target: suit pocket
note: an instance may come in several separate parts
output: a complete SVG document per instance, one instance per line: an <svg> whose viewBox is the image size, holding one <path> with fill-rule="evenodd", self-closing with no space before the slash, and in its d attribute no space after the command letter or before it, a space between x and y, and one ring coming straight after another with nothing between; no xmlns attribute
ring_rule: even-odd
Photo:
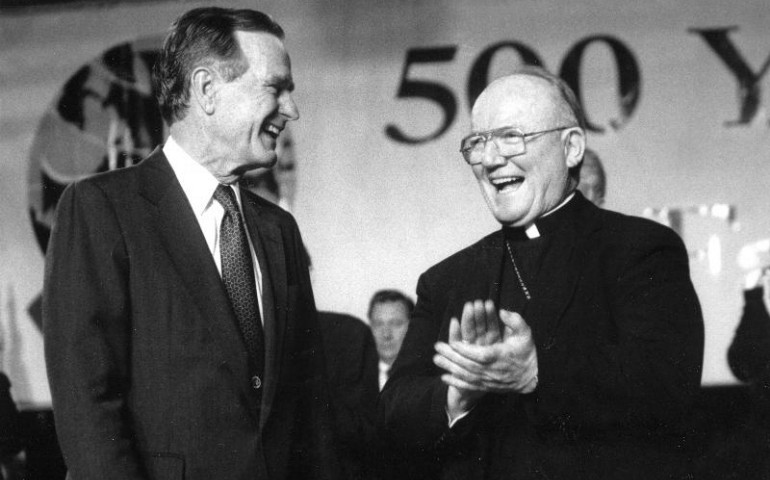
<svg viewBox="0 0 770 480"><path fill-rule="evenodd" d="M168 453L148 452L145 457L145 463L150 480L182 480L184 477L184 456Z"/></svg>

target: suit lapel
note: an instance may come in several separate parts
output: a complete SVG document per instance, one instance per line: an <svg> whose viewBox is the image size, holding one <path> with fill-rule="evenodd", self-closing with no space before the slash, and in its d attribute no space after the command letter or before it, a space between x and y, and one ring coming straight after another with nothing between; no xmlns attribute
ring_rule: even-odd
<svg viewBox="0 0 770 480"><path fill-rule="evenodd" d="M574 215L569 216L556 234L553 243L543 259L532 294L532 299L526 310L525 319L532 329L537 346L549 350L554 345L565 311L572 301L589 252L589 244L593 232L600 227L592 215L588 215L591 206L583 205L588 202L580 197L573 200L580 203Z"/></svg>
<svg viewBox="0 0 770 480"><path fill-rule="evenodd" d="M142 169L142 181L140 193L154 208L152 215L155 221L155 228L181 282L199 311L210 334L220 345L220 352L231 369L236 380L248 378L247 355L236 321L220 276L191 207L167 160L159 148L136 168Z"/></svg>
<svg viewBox="0 0 770 480"><path fill-rule="evenodd" d="M287 276L282 234L279 226L264 211L250 195L242 194L244 216L250 236L255 244L263 282L263 318L265 334L265 383L262 400L261 422L263 426L270 413L277 386L277 380L280 376L282 348L288 308L287 293Z"/></svg>

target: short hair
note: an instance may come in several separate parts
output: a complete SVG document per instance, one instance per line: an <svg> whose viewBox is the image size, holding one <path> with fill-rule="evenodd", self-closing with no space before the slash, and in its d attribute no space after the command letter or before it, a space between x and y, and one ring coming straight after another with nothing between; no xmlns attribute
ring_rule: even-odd
<svg viewBox="0 0 770 480"><path fill-rule="evenodd" d="M183 14L174 21L165 40L153 70L153 84L162 117L169 125L184 118L189 104L189 85L193 70L200 65L212 65L228 82L236 79L248 70L249 66L243 55L235 35L235 31L265 32L283 40L285 31L268 15L255 10L212 7L192 9Z"/></svg>
<svg viewBox="0 0 770 480"><path fill-rule="evenodd" d="M564 80L542 68L533 66L522 66L515 71L512 75L527 75L543 79L551 85L558 91L561 98L573 116L579 127L587 132L587 122L584 111L577 97L572 89Z"/></svg>
<svg viewBox="0 0 770 480"><path fill-rule="evenodd" d="M585 148L583 160L581 164L583 169L594 169L598 180L596 188L602 199L605 195L606 191L606 175L601 161L597 153L593 149Z"/></svg>
<svg viewBox="0 0 770 480"><path fill-rule="evenodd" d="M374 307L379 304L390 302L400 302L406 307L408 316L410 316L415 306L413 300L403 293L397 290L391 289L384 289L376 292L371 299L369 305L367 316L370 318Z"/></svg>

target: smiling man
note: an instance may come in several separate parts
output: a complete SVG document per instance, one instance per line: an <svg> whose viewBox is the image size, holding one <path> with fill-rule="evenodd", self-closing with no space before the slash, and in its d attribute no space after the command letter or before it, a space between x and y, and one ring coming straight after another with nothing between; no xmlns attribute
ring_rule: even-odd
<svg viewBox="0 0 770 480"><path fill-rule="evenodd" d="M562 80L540 69L525 69L491 83L476 101L472 113L472 133L462 140L460 152L472 170L488 207L502 228L427 270L417 284L418 299L404 343L382 395L379 410L384 435L414 460L410 462L419 477L506 479L651 479L686 478L688 471L682 420L700 386L703 346L703 326L700 306L689 277L688 257L682 242L672 230L649 221L599 209L576 191L586 141L585 120L575 96Z"/></svg>
<svg viewBox="0 0 770 480"><path fill-rule="evenodd" d="M275 146L286 124L300 116L291 94L294 87L283 31L268 15L252 10L200 8L178 17L165 41L153 76L160 107L171 134L165 144L136 166L96 176L73 184L63 194L48 251L44 295L45 346L57 431L72 479L333 479L339 478L329 440L328 403L314 299L299 231L291 214L237 186L246 171L275 164Z"/></svg>

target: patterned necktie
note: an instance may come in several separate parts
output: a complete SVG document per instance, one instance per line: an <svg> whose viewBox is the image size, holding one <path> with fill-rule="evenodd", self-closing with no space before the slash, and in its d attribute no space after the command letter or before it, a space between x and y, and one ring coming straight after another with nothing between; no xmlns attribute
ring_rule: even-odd
<svg viewBox="0 0 770 480"><path fill-rule="evenodd" d="M257 390L261 387L264 368L264 337L257 296L253 264L245 227L234 192L231 187L220 184L216 189L213 196L224 208L225 214L222 220L220 232L220 246L223 282L240 327L242 335L247 347L253 370L252 387Z"/></svg>

